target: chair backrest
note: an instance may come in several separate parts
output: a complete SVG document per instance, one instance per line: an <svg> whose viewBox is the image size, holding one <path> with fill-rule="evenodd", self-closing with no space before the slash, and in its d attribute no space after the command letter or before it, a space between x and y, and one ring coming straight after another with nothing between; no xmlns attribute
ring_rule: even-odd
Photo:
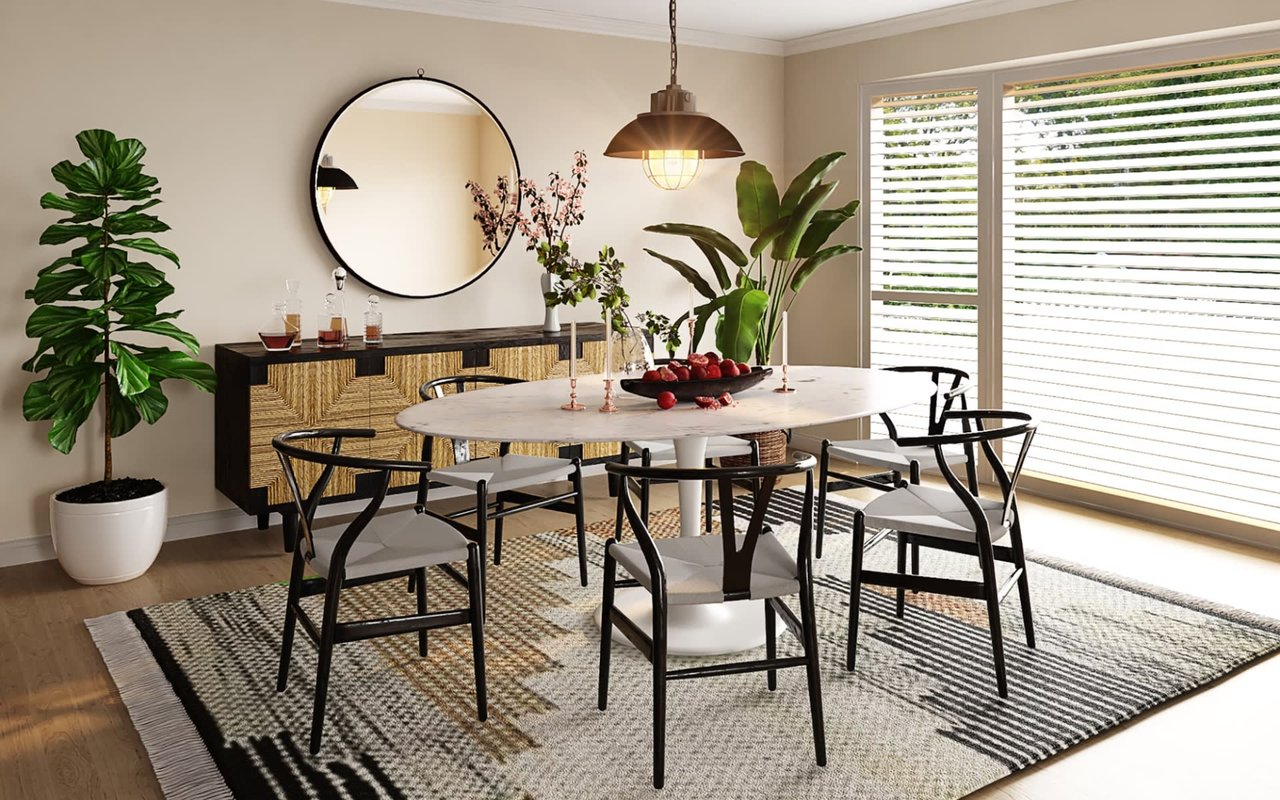
<svg viewBox="0 0 1280 800"><path fill-rule="evenodd" d="M524 379L494 375L477 375L473 374L444 376L427 381L419 389L419 396L425 401L440 399L449 395L472 391L483 386L522 384ZM466 440L452 440L455 463L465 463L471 459L469 444ZM430 463L433 456L433 437L426 436L423 445L423 461ZM505 455L509 447L509 443L502 443L500 454Z"/></svg>
<svg viewBox="0 0 1280 800"><path fill-rule="evenodd" d="M962 410L967 409L966 394L969 388L970 377L968 373L960 369L943 366L907 365L884 368L886 371L909 373L928 373L939 389L929 398L929 412L926 434L936 434L942 432L942 416L956 405ZM879 415L886 428L890 438L897 441L901 434L888 412Z"/></svg>
<svg viewBox="0 0 1280 800"><path fill-rule="evenodd" d="M273 437L272 444L281 463L298 515L304 557L309 561L314 557L315 549L312 528L315 513L335 469L341 468L378 473L379 479L370 503L350 525L337 546L343 561L350 545L379 510L390 487L390 476L392 471L423 472L430 466L417 461L406 461L350 456L341 453L342 441L349 438L373 439L377 434L371 429L307 429L283 433ZM323 469L308 493L302 491L294 464L298 461L320 465ZM328 449L311 449L304 445L332 441Z"/></svg>
<svg viewBox="0 0 1280 800"><path fill-rule="evenodd" d="M803 575L811 574L811 558L814 491L813 470L817 459L807 454L795 461L754 466L703 468L651 467L608 462L605 469L611 474L621 476L618 501L625 513L649 568L654 595L666 593L666 571L647 525L637 510L631 494L634 483L643 480L672 480L715 481L719 489L724 564L722 590L725 601L744 599L750 597L750 581L756 545L764 529L766 512L779 478L804 472L806 478L804 506L801 519L797 563ZM753 509L740 548L737 539L733 491L734 481L750 481L756 486Z"/></svg>
<svg viewBox="0 0 1280 800"><path fill-rule="evenodd" d="M1038 425L1035 419L1027 412L1011 410L980 410L953 410L944 412L941 419L943 430L939 434L898 439L899 444L905 446L927 446L933 448L940 472L954 492L962 499L981 530L985 525L985 516L970 490L958 480L947 461L943 448L948 445L980 445L983 452L1000 486L1003 497L1002 525L1010 525L1016 508L1016 487ZM1023 437L1012 471L1007 469L993 443L1015 437ZM946 424L953 421L960 422L964 430L945 432ZM989 427L988 423L995 421L1006 423L998 427Z"/></svg>

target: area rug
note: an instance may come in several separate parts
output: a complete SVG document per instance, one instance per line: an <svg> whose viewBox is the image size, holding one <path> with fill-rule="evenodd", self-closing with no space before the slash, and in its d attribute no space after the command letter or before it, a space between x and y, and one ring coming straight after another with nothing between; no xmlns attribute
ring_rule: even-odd
<svg viewBox="0 0 1280 800"><path fill-rule="evenodd" d="M1038 648L1026 648L1016 602L1006 603L1004 619L1010 690L1007 701L996 696L985 612L979 602L910 594L905 619L895 617L891 595L865 588L857 672L843 671L850 536L830 535L818 566L817 599L829 764L815 766L803 669L782 671L777 692L768 692L762 673L675 683L669 687L667 789L651 788L651 697L647 662L624 646L615 646L609 711L596 710L598 639L591 613L600 600L602 544L612 525L591 526L591 586L578 586L574 537L565 529L507 541L502 566L491 569L487 646L490 716L486 724L475 720L469 636L464 628L432 633L429 657L418 658L413 635L344 645L336 650L322 751L315 758L306 753L316 650L300 634L287 692L274 691L286 587L273 585L147 607L87 621L148 753L166 798L483 798L521 800L596 798L845 798L938 800L966 795L1280 649L1280 623L1038 556L1029 566ZM398 582L344 592L345 614L411 613L412 596ZM794 546L801 495L788 489L776 494L768 516L781 540ZM926 550L926 573L970 577L971 558ZM463 602L456 585L441 576L430 585L435 608ZM828 514L829 530L848 532L851 508L838 500ZM890 540L868 554L868 564L891 569L895 548ZM679 524L675 511L655 512L654 527L670 536ZM781 634L780 648L798 649L789 634Z"/></svg>

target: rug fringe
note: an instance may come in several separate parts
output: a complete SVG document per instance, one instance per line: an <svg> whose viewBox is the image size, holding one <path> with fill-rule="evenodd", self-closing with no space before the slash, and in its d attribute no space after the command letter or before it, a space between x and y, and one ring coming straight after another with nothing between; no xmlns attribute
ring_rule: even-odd
<svg viewBox="0 0 1280 800"><path fill-rule="evenodd" d="M210 753L168 680L136 627L123 611L84 621L99 650L146 750L166 800L234 800Z"/></svg>

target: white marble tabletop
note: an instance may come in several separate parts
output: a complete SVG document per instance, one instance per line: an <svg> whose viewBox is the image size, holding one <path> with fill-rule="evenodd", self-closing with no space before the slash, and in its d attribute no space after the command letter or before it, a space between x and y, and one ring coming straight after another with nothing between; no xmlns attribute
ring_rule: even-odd
<svg viewBox="0 0 1280 800"><path fill-rule="evenodd" d="M586 411L568 412L558 407L568 400L569 383L563 378L488 388L416 404L400 413L395 420L400 427L417 433L441 437L487 441L536 442L607 442L644 439L676 439L807 427L869 416L927 400L937 388L926 374L826 366L790 366L788 383L797 390L786 395L772 390L781 385L780 369L760 384L735 396L737 405L716 410L703 410L689 402L664 411L654 401L615 389L616 414L597 412L604 395L601 375L581 375L578 383L579 401L588 406Z"/></svg>

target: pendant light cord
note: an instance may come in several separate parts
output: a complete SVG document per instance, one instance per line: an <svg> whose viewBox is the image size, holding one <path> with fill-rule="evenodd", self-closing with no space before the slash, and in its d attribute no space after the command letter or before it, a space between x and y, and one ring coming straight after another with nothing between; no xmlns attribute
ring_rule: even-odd
<svg viewBox="0 0 1280 800"><path fill-rule="evenodd" d="M676 32L676 0L671 0L669 6L670 46L671 50L670 63L670 84L675 85L678 83L677 78L677 66L678 62Z"/></svg>

